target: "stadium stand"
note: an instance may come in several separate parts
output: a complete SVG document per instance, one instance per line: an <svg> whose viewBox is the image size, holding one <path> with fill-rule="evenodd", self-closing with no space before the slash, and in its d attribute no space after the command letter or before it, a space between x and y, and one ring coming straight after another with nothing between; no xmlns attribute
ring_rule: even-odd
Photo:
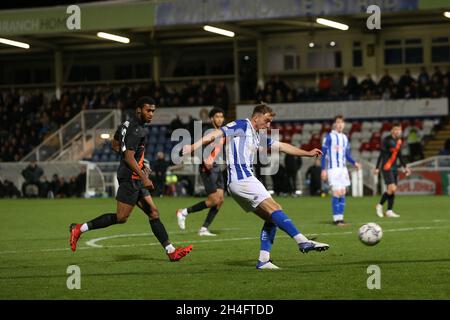
<svg viewBox="0 0 450 320"><path fill-rule="evenodd" d="M332 76L322 75L319 80L316 87L295 86L277 76L273 76L266 83L264 87L256 89L255 98L256 101L265 101L269 103L307 102L326 101L367 100L376 100L378 99L387 100L450 97L449 80L450 82L450 65L447 69L446 73L440 69L437 65L430 77L425 68L422 68L416 80L407 68L404 74L400 76L396 83L387 69L377 84L369 73L365 79L358 83L358 79L351 74L347 75L347 82L345 86L343 84L344 80L342 74L336 73Z"/></svg>

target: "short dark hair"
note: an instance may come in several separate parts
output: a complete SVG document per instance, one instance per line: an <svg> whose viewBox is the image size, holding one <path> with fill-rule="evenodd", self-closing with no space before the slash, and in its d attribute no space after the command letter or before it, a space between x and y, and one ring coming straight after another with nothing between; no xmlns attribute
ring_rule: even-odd
<svg viewBox="0 0 450 320"><path fill-rule="evenodd" d="M259 113L262 114L264 114L269 113L272 117L275 116L275 113L271 107L264 103L257 104L254 108L252 115L252 117Z"/></svg>
<svg viewBox="0 0 450 320"><path fill-rule="evenodd" d="M217 113L223 113L221 114L225 115L225 113L223 109L219 107L214 107L210 110L209 114L209 118L213 118Z"/></svg>
<svg viewBox="0 0 450 320"><path fill-rule="evenodd" d="M338 116L337 114L334 118L334 122L335 122L339 119L342 119L340 120L345 121L344 116L340 114Z"/></svg>
<svg viewBox="0 0 450 320"><path fill-rule="evenodd" d="M139 98L138 98L135 104L136 109L137 108L141 108L146 104L152 105L156 105L155 100L152 98L148 96L143 96Z"/></svg>
<svg viewBox="0 0 450 320"><path fill-rule="evenodd" d="M396 127L400 127L401 128L402 127L400 122L395 122L392 124L392 128Z"/></svg>

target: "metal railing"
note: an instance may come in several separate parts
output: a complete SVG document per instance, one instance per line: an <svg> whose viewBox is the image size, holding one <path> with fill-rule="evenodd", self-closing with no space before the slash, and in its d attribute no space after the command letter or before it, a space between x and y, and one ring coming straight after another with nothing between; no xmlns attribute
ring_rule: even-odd
<svg viewBox="0 0 450 320"><path fill-rule="evenodd" d="M25 162L34 160L38 161L75 160L76 156L82 154L86 148L87 140L93 137L91 131L106 125L107 129L115 129L120 124L121 118L121 110L100 109L98 110L86 110L82 111L43 141L20 161ZM70 147L74 147L72 151L68 151ZM65 151L70 156L64 156Z"/></svg>

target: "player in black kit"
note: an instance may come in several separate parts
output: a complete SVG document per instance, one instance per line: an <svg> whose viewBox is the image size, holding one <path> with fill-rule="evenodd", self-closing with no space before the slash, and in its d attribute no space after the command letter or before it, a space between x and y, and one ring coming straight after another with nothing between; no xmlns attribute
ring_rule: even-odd
<svg viewBox="0 0 450 320"><path fill-rule="evenodd" d="M380 153L374 172L375 176L379 174L381 168L383 178L387 187L386 192L384 192L379 202L376 206L376 212L379 217L399 217L399 214L394 213L393 209L395 194L397 187L398 172L397 169L397 160L399 160L401 165L405 172L406 176L410 175L411 171L406 165L401 154L402 139L401 141L402 128L400 124L395 123L391 130L391 135L390 135L383 139ZM383 213L383 205L387 199L388 207L385 216Z"/></svg>
<svg viewBox="0 0 450 320"><path fill-rule="evenodd" d="M152 231L166 251L166 253L171 261L178 261L189 253L192 249L192 245L182 248L175 248L169 240L168 235L164 226L160 220L158 210L153 201L148 189L153 189L152 181L149 178L149 168L144 167L144 159L146 138L147 134L146 125L150 124L156 108L154 100L149 97L140 97L136 103L136 115L135 119L126 121L118 128L113 141L113 149L121 154L121 159L117 174L119 185L116 197L117 203L117 208L115 213L106 213L88 222L81 224L71 224L69 229L70 233L70 243L72 251L76 250L77 242L82 233L91 230L108 227L112 225L125 223L136 204L148 217Z"/></svg>
<svg viewBox="0 0 450 320"><path fill-rule="evenodd" d="M224 200L224 181L222 171L220 167L215 160L220 153L224 143L224 138L222 138L216 142L211 153L207 159L199 166L200 174L205 190L208 195L207 199L187 208L182 209L178 209L176 213L179 227L184 230L186 217L191 213L201 211L209 207L210 209L202 226L197 233L201 236L216 236L216 234L210 232L208 228L218 212ZM205 127L203 131L214 129L218 129L223 126L224 120L224 110L220 108L216 107L210 111L209 116L211 124Z"/></svg>

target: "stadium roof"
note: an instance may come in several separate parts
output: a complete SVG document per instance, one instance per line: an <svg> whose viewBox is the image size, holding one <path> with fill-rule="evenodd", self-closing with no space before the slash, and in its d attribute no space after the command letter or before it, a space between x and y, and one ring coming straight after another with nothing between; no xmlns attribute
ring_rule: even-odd
<svg viewBox="0 0 450 320"><path fill-rule="evenodd" d="M0 54L62 50L69 51L136 47L150 48L155 46L179 44L184 45L233 41L233 39L205 32L202 28L206 19L212 20L211 24L235 32L237 39L254 39L266 34L297 32L317 32L323 30L333 30L315 22L315 16L298 11L297 16L283 17L286 11L262 13L265 17L256 19L230 7L211 7L189 9L185 4L194 2L205 3L200 0L160 1L126 1L122 0L81 4L82 14L82 29L73 31L67 30L65 20L67 16L65 5L73 1L58 1L64 6L17 10L0 10L0 30L3 37L31 44L31 50L25 50L0 44ZM450 8L449 2L436 1L433 6L424 6L415 0L416 8L411 8L409 1L408 7L402 7L403 0L398 0L390 3L398 4L398 8L382 11L382 29L396 28L406 26L441 24L450 22L450 20L444 17L442 3L447 3L447 8ZM366 19L370 15L348 7L338 9L329 6L316 9L332 13L323 16L349 25L351 30L358 30L362 32L369 32L366 27ZM128 37L132 41L127 45L100 39L96 36L97 31L104 31ZM174 16L179 17L182 23L173 24ZM235 4L236 0L228 0L224 3ZM245 8L250 2L241 1ZM35 29L26 31L26 27Z"/></svg>

